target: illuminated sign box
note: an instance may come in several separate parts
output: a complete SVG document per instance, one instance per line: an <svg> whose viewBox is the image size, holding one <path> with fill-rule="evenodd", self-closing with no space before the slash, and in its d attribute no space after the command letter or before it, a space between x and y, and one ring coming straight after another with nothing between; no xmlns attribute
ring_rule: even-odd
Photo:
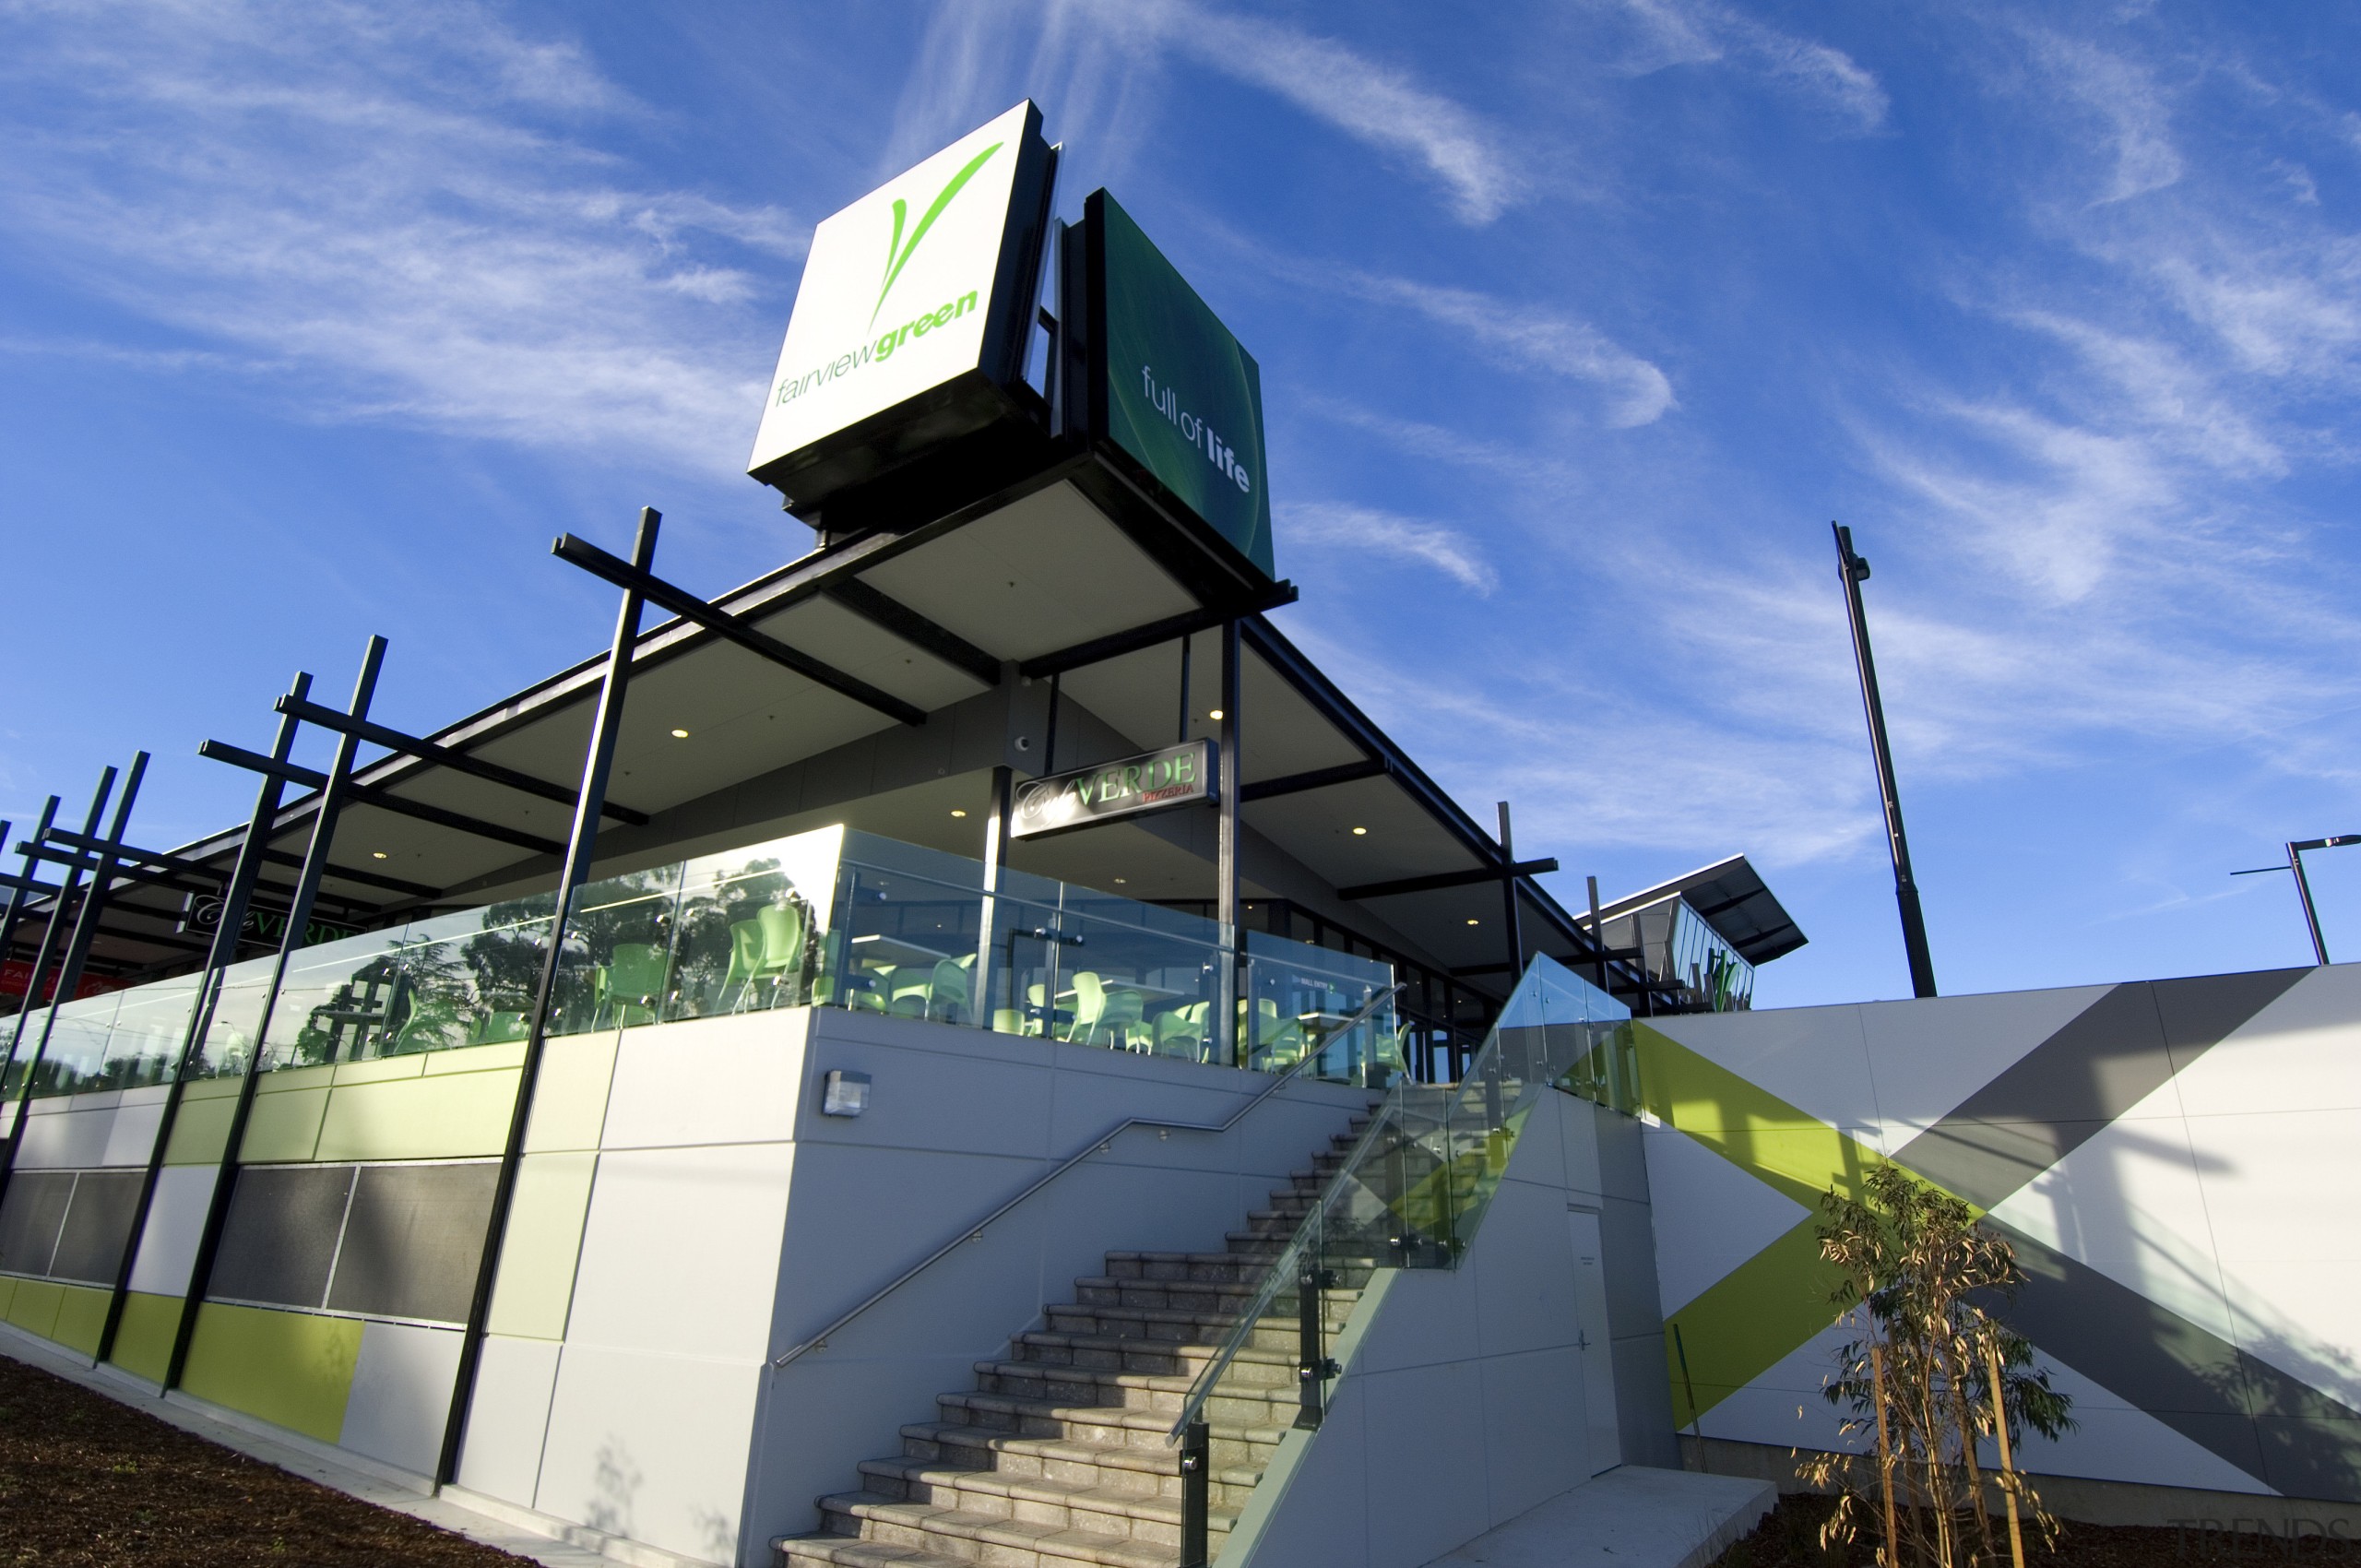
<svg viewBox="0 0 2361 1568"><path fill-rule="evenodd" d="M807 514L836 494L1002 423L1038 424L1038 398L1023 381L1049 198L1050 157L1036 106L1026 101L824 220L816 228L748 468L753 477L783 492L791 509Z"/></svg>
<svg viewBox="0 0 2361 1568"><path fill-rule="evenodd" d="M1010 835L1014 839L1037 837L1113 820L1215 800L1216 791L1212 742L1197 741L1078 770L1045 777L1021 784L1014 792Z"/></svg>
<svg viewBox="0 0 2361 1568"><path fill-rule="evenodd" d="M1123 209L1102 189L1086 199L1084 223L1073 233L1066 255L1066 318L1083 323L1084 375L1077 421L1131 475L1176 509L1202 522L1268 579L1275 574L1259 367L1253 358Z"/></svg>

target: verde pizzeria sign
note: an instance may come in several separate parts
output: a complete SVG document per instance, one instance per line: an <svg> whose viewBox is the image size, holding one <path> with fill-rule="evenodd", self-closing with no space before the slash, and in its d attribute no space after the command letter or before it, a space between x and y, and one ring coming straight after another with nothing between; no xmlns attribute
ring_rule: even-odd
<svg viewBox="0 0 2361 1568"><path fill-rule="evenodd" d="M1176 806L1210 802L1216 798L1213 748L1210 741L1197 741L1071 772L1048 776L1025 783L1015 790L1010 832L1012 838L1034 837Z"/></svg>

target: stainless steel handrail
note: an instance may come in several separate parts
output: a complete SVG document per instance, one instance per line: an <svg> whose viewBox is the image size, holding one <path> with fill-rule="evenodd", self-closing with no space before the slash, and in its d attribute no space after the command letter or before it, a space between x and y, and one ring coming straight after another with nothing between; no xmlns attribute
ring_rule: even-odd
<svg viewBox="0 0 2361 1568"><path fill-rule="evenodd" d="M825 1327L819 1334L773 1359L773 1369L781 1369L812 1350L825 1348L828 1338L934 1265L967 1243L979 1240L989 1227L1095 1154L1105 1152L1116 1138L1135 1126L1217 1134L1226 1133L1314 1062L1341 1037L1362 1023L1406 987L1399 981L1376 992L1360 1009L1328 1032L1320 1042L1220 1123L1188 1123L1145 1117L1130 1117L1105 1132L1026 1188L967 1227L951 1241Z"/></svg>

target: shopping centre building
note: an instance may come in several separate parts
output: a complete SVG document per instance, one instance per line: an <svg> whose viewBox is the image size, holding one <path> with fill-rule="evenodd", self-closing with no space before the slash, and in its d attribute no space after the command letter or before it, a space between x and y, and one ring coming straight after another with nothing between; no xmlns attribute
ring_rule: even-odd
<svg viewBox="0 0 2361 1568"><path fill-rule="evenodd" d="M1833 1319L1812 1232L1819 1195L1889 1161L1971 1201L2029 1259L2024 1328L2077 1391L2082 1431L2028 1459L2088 1509L2138 1512L2143 1490L2361 1502L2361 1403L2329 1261L2241 1254L2219 1216L2267 1213L2310 1176L2236 1140L2294 1137L2294 1084L2343 1085L2360 996L2338 969L1789 1012L1752 1009L1756 970L1805 939L1743 855L1632 895L1567 909L1536 879L1558 868L1460 807L1267 618L1282 605L1255 362L1107 192L1052 221L1057 154L1023 104L819 225L749 466L815 537L808 554L710 600L666 579L652 512L625 553L567 536L550 569L599 576L623 601L610 649L422 738L370 717L380 642L342 707L301 677L255 735L203 748L255 781L252 821L172 850L139 847L133 773L27 838L3 940L16 981L0 1211L0 1314L115 1381L641 1562L1424 1563L1619 1465L1753 1467L1842 1438L1819 1393ZM290 762L298 734L338 737L326 770Z"/></svg>

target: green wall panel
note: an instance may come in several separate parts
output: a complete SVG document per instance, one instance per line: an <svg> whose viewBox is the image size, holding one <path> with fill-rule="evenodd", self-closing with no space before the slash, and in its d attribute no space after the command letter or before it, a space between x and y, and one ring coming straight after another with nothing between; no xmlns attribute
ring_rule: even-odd
<svg viewBox="0 0 2361 1568"><path fill-rule="evenodd" d="M87 1357L95 1355L111 1296L111 1290L78 1285L63 1285L55 1320L50 1337Z"/></svg>
<svg viewBox="0 0 2361 1568"><path fill-rule="evenodd" d="M7 1322L43 1338L53 1338L58 1309L64 1288L53 1281L18 1278L8 1308Z"/></svg>
<svg viewBox="0 0 2361 1568"><path fill-rule="evenodd" d="M525 1142L528 1151L540 1152L570 1149L594 1149L599 1146L620 1036L619 1031L609 1031L561 1038L546 1041Z"/></svg>
<svg viewBox="0 0 2361 1568"><path fill-rule="evenodd" d="M364 1326L359 1320L208 1302L201 1307L182 1387L191 1396L249 1414L326 1443L336 1443L340 1433Z"/></svg>
<svg viewBox="0 0 2361 1568"><path fill-rule="evenodd" d="M232 1077L194 1080L185 1087L166 1154L167 1165L218 1164L226 1147L230 1125L233 1116L239 1079Z"/></svg>
<svg viewBox="0 0 2361 1568"><path fill-rule="evenodd" d="M318 1159L367 1161L498 1155L504 1146L519 1072L513 1068L484 1072L458 1073L339 1087L329 1095L316 1145Z"/></svg>
<svg viewBox="0 0 2361 1568"><path fill-rule="evenodd" d="M132 1291L127 1295L112 1357L113 1364L160 1384L167 1370L172 1345L178 1324L183 1298Z"/></svg>
<svg viewBox="0 0 2361 1568"><path fill-rule="evenodd" d="M335 1067L322 1066L276 1071L264 1075L255 1096L239 1157L246 1163L305 1162L315 1158L321 1123L326 1111Z"/></svg>
<svg viewBox="0 0 2361 1568"><path fill-rule="evenodd" d="M558 1341L563 1338L597 1159L595 1153L571 1152L527 1156L521 1163L490 1315L491 1333Z"/></svg>

